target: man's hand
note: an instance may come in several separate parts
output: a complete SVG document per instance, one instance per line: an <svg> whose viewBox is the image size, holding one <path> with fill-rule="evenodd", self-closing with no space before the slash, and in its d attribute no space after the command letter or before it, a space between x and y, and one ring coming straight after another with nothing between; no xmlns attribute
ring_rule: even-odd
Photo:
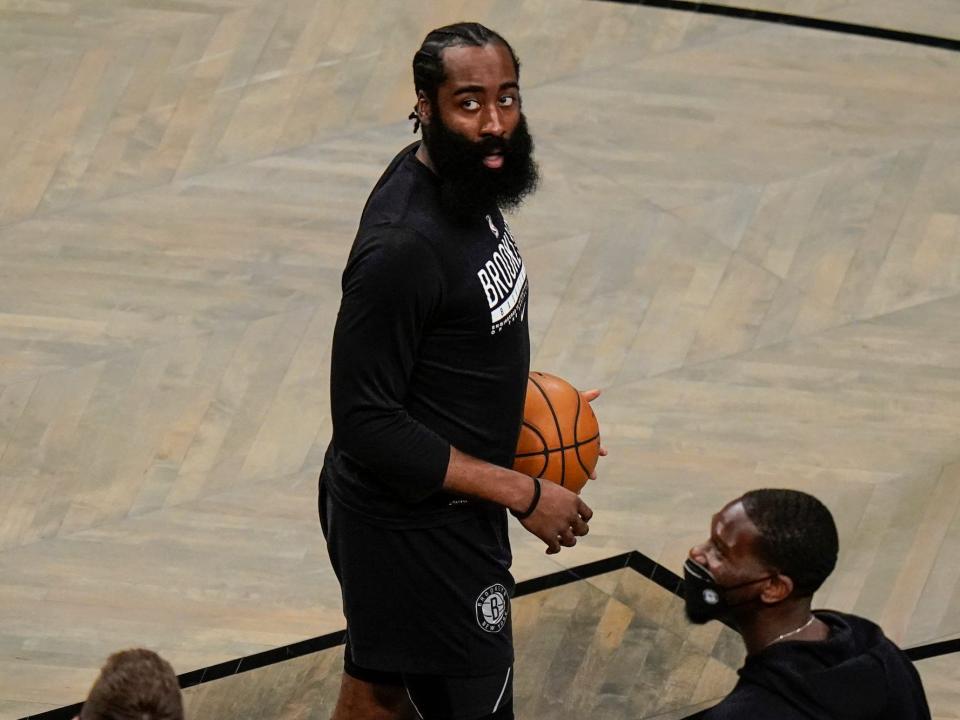
<svg viewBox="0 0 960 720"><path fill-rule="evenodd" d="M518 513L523 513L531 505L534 495L534 481L527 475L477 459L451 447L450 459L443 487L451 492L492 501ZM548 480L540 480L540 498L532 514L520 521L523 526L546 543L548 554L558 553L563 546L570 547L576 544L576 538L587 534L589 521L594 513L576 494Z"/></svg>
<svg viewBox="0 0 960 720"><path fill-rule="evenodd" d="M577 537L586 535L589 531L588 523L594 513L578 495L552 482L544 480L541 483L541 494L540 499L533 513L528 517L520 521L525 528L547 544L546 554L559 553L561 546L570 547L576 545Z"/></svg>
<svg viewBox="0 0 960 720"><path fill-rule="evenodd" d="M581 392L581 396L588 402L592 402L601 395L601 389L592 389L590 390ZM605 457L609 452L601 445L599 449L599 457ZM596 480L597 478L596 468L589 475L589 480Z"/></svg>

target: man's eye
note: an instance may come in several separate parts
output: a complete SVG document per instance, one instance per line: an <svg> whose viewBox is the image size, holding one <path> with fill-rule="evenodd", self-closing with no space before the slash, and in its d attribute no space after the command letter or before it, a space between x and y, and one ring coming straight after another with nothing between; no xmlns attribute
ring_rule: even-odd
<svg viewBox="0 0 960 720"><path fill-rule="evenodd" d="M480 105L478 101L474 99L468 99L463 101L462 107L467 110L474 110L479 109Z"/></svg>
<svg viewBox="0 0 960 720"><path fill-rule="evenodd" d="M509 107L515 104L517 99L512 96L504 96L500 98L500 104L505 107Z"/></svg>

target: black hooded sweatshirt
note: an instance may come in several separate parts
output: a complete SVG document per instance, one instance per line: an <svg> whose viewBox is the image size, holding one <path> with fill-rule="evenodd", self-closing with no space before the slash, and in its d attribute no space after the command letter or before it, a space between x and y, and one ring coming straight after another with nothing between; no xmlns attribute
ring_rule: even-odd
<svg viewBox="0 0 960 720"><path fill-rule="evenodd" d="M740 678L732 693L721 703L704 714L704 720L728 720L745 718L752 720L927 720L931 717L919 675L905 654L885 636L876 624L858 617L834 612L816 611L816 616L830 628L829 638L822 641L786 641L773 644L754 656L749 656L739 672Z"/></svg>

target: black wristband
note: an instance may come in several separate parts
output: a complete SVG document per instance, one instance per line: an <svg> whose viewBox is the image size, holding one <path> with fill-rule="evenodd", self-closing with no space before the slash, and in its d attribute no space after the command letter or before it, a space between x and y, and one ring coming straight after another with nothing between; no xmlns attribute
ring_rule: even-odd
<svg viewBox="0 0 960 720"><path fill-rule="evenodd" d="M541 483L539 478L533 477L534 485L534 494L531 502L525 512L521 513L511 510L511 513L519 520L523 520L529 517L535 510L539 502L541 495Z"/></svg>

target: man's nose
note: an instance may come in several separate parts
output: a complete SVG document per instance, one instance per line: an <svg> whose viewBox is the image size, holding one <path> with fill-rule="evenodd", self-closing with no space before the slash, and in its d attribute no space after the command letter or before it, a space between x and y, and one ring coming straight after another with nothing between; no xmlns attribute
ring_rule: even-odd
<svg viewBox="0 0 960 720"><path fill-rule="evenodd" d="M482 135L487 136L502 137L504 134L504 126L501 107L494 106L487 109L484 114L480 131Z"/></svg>

